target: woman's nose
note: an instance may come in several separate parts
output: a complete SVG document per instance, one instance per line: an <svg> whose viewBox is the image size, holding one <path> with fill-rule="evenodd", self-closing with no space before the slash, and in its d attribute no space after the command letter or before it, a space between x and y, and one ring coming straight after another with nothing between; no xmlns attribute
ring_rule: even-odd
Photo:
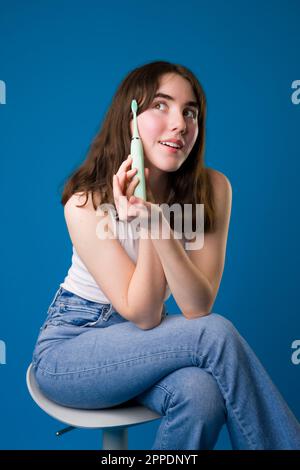
<svg viewBox="0 0 300 470"><path fill-rule="evenodd" d="M177 130L177 132L182 132L186 130L186 124L184 116L182 116L182 114L177 113L177 114L170 117L169 124L169 128L172 130Z"/></svg>

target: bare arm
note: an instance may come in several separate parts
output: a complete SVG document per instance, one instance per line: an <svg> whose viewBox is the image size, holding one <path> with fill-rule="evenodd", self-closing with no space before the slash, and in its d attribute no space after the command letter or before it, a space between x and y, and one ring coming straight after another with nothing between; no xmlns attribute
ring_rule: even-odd
<svg viewBox="0 0 300 470"><path fill-rule="evenodd" d="M185 317L189 318L193 315L200 316L207 314L211 303L212 296L211 287L205 275L192 263L179 240L174 238L174 233L170 228L170 239L153 239L152 241L163 267L167 281L176 302ZM163 225L168 223L163 217Z"/></svg>
<svg viewBox="0 0 300 470"><path fill-rule="evenodd" d="M160 322L166 283L162 267L150 240L139 240L140 246L137 264L133 262L117 239L100 239L97 235L97 227L99 220L93 207L90 195L87 205L81 208L75 206L84 203L85 198L74 194L65 205L64 213L71 240L79 256L101 289L117 310L123 317L132 322L142 329L154 328ZM108 217L106 225L111 226Z"/></svg>
<svg viewBox="0 0 300 470"><path fill-rule="evenodd" d="M196 250L185 251L179 240L174 238L174 233L170 228L167 220L162 216L162 223L167 225L171 235L170 239L152 239L153 245L161 261L168 284L177 303L183 314L187 318L193 318L209 314L218 291L221 280L224 267L228 232L230 218L232 197L232 189L229 180L221 173L214 170L210 170L215 197L216 207L216 230L212 233L205 234L204 246L200 249Z"/></svg>
<svg viewBox="0 0 300 470"><path fill-rule="evenodd" d="M139 252L136 266L128 288L128 304L132 305L137 317L142 321L142 323L150 328L156 326L160 323L166 288L166 279L162 265L158 255L155 250L151 239L145 239L139 238Z"/></svg>

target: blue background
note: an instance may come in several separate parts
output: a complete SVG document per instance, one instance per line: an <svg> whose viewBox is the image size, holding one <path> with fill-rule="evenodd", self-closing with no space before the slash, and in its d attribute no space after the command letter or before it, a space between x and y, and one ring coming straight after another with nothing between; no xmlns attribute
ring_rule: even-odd
<svg viewBox="0 0 300 470"><path fill-rule="evenodd" d="M299 27L300 1L294 1L159 1L30 1L0 0L0 79L5 81L7 88L6 104L0 106L0 145L2 185L1 216L1 314L0 337L7 345L7 365L0 365L0 449L94 449L100 446L100 431L77 430L58 439L53 433L62 426L33 404L26 388L25 376L39 328L44 319L49 304L66 274L71 262L71 246L60 203L60 190L67 175L81 163L120 82L129 71L149 61L166 60L185 65L193 70L205 88L208 104L206 165L224 173L232 183L233 201L225 268L221 285L213 310L229 318L253 348L298 419L300 415L300 367L291 363L291 342L300 338L298 298L299 288L299 222L298 218L300 105L293 105L291 83L299 77L300 32ZM159 421L129 429L129 449L150 449ZM217 449L231 448L225 427L218 441ZM166 303L169 311L180 312L172 298Z"/></svg>

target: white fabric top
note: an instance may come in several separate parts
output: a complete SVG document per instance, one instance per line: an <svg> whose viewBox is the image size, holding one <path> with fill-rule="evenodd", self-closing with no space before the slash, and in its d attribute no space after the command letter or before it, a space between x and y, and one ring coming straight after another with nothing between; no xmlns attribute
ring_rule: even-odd
<svg viewBox="0 0 300 470"><path fill-rule="evenodd" d="M73 247L72 264L68 271L68 273L64 280L60 285L61 287L83 298L96 302L109 304L110 302L92 276L80 258L74 246ZM139 239L134 239L131 223L123 223L116 220L117 228L117 237L131 259L136 265L138 254ZM164 302L168 299L171 294L169 286L167 284ZM182 243L183 239L180 240Z"/></svg>

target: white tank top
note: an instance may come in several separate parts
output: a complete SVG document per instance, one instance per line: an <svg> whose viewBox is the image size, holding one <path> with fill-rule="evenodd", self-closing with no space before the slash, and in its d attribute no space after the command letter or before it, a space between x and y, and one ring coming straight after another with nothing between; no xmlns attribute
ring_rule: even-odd
<svg viewBox="0 0 300 470"><path fill-rule="evenodd" d="M68 273L64 280L60 285L63 288L79 296L89 300L101 303L111 303L105 295L80 258L74 246L72 246L73 250L72 260L72 264L68 271ZM117 237L132 261L136 264L138 255L138 250L139 240L133 238L133 234L132 227L130 223L125 224L116 220L118 226ZM168 299L171 294L169 286L167 284L164 302Z"/></svg>

